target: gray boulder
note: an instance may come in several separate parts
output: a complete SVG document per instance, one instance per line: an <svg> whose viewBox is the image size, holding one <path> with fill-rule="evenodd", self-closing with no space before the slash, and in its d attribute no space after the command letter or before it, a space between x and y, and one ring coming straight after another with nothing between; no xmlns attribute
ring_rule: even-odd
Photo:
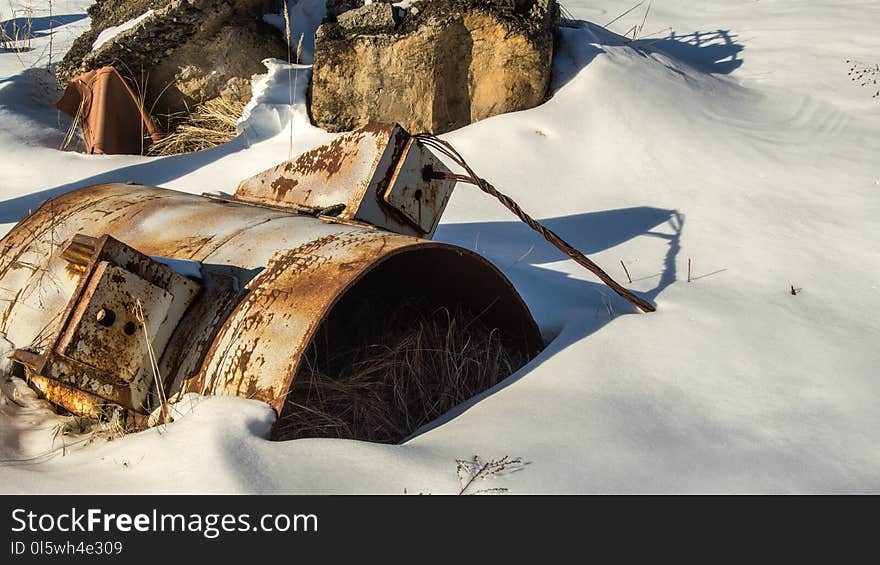
<svg viewBox="0 0 880 565"><path fill-rule="evenodd" d="M389 3L372 3L342 13L337 16L337 23L343 30L351 30L360 33L370 32L375 33L393 32L398 21L395 17L396 9Z"/></svg>

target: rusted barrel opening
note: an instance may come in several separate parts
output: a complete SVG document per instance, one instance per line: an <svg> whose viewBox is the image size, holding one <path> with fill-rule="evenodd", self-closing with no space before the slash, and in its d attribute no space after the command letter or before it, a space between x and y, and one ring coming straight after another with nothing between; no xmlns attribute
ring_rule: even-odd
<svg viewBox="0 0 880 565"><path fill-rule="evenodd" d="M527 308L505 277L487 262L470 252L450 247L421 248L392 256L370 271L341 298L321 324L303 356L274 429L272 438L280 440L308 437L337 437L395 444L455 406L505 379L536 355L541 347L540 334Z"/></svg>

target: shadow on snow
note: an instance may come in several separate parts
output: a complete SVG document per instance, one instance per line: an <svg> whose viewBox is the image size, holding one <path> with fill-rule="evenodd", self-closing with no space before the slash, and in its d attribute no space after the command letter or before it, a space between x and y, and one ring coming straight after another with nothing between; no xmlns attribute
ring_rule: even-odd
<svg viewBox="0 0 880 565"><path fill-rule="evenodd" d="M421 428L410 437L414 437L454 419L485 398L509 386L533 371L536 367L572 344L587 337L621 314L636 314L638 310L586 271L582 274L591 280L586 280L544 267L540 264L563 260L567 257L520 221L440 225L434 238L476 250L501 269L521 294L533 312L544 315L548 320L538 319L546 345L542 352L518 371L494 387L455 407L441 417ZM646 207L629 208L585 213L539 220L544 224L587 255L608 249L637 237L659 238L667 244L660 274L642 278L658 280L653 289L637 293L655 303L658 294L677 280L676 259L680 249L685 216L678 211ZM617 280L627 286L625 278L610 265L601 265Z"/></svg>
<svg viewBox="0 0 880 565"><path fill-rule="evenodd" d="M601 26L582 20L569 20L565 27L559 28L562 39L555 54L551 82L551 92L558 90L572 79L598 55L606 51L602 47L618 46L628 46L643 54L660 53L684 63L698 71L711 74L729 74L744 64L740 55L745 46L736 42L737 37L728 30L721 29L713 31L678 34L672 29L666 37L658 38L631 39L617 34Z"/></svg>

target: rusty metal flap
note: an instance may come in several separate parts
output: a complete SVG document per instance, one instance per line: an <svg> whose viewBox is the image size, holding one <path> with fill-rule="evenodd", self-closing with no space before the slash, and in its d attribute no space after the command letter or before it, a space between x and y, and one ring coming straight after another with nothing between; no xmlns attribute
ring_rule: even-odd
<svg viewBox="0 0 880 565"><path fill-rule="evenodd" d="M141 324L136 316L136 305L139 300L142 305L146 329L151 345L155 340L158 332L170 309L173 297L170 293L130 272L102 260L97 264L85 290L72 313L66 330L59 338L56 347L58 353L81 363L118 376L131 384L144 366L147 355L147 338Z"/></svg>
<svg viewBox="0 0 880 565"><path fill-rule="evenodd" d="M351 133L338 137L330 144L302 154L293 161L287 161L242 182L236 191L235 200L315 215L337 207L333 214L340 222L360 222L400 234L429 237L434 231L455 184L451 181L425 175L426 169L448 172L441 162L420 142L416 142L398 125L371 124Z"/></svg>
<svg viewBox="0 0 880 565"><path fill-rule="evenodd" d="M39 361L29 364L37 377L64 384L68 388L47 384L43 387L49 400L78 413L83 413L83 403L93 396L137 412L145 412L149 406L149 394L154 381L149 355L161 356L170 336L200 288L200 284L187 278L165 265L107 235L97 238L76 233L61 249L59 254L81 278L65 310L57 333ZM70 386L89 394L85 396L68 393Z"/></svg>
<svg viewBox="0 0 880 565"><path fill-rule="evenodd" d="M410 139L404 152L395 169L383 198L390 205L398 211L418 229L424 236L429 237L433 234L452 193L456 181L440 178L441 174L451 172L417 139Z"/></svg>
<svg viewBox="0 0 880 565"><path fill-rule="evenodd" d="M287 161L241 182L235 193L236 199L246 202L287 207L296 211L315 212L340 204L347 205L342 216L353 220L368 188L387 177L394 162L394 156L410 136L398 125L383 125L368 126L337 138L329 144L304 153L292 161Z"/></svg>
<svg viewBox="0 0 880 565"><path fill-rule="evenodd" d="M81 123L87 154L144 154L148 147L162 138L161 133L137 96L118 72L110 65L81 74L71 79L61 99L56 102L55 106Z"/></svg>

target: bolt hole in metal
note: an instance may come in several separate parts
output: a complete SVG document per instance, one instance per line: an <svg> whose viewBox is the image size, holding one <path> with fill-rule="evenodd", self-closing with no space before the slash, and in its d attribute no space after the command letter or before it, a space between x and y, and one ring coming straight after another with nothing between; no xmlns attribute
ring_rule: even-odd
<svg viewBox="0 0 880 565"><path fill-rule="evenodd" d="M133 322L129 321L124 325L123 330L125 334L130 336L134 334L137 328L137 325Z"/></svg>
<svg viewBox="0 0 880 565"><path fill-rule="evenodd" d="M542 347L539 336L529 331L534 327L518 297L491 272L469 257L438 249L396 255L369 273L342 297L324 320L305 352L271 436L278 440L312 437L331 437L397 444L451 409L501 382L528 362Z"/></svg>
<svg viewBox="0 0 880 565"><path fill-rule="evenodd" d="M430 164L423 167L422 172L422 180L430 182L431 180L435 180L435 173L433 168Z"/></svg>
<svg viewBox="0 0 880 565"><path fill-rule="evenodd" d="M101 308L97 313L96 317L96 321L101 325L105 327L111 327L114 323L116 319L115 313L111 310L107 308Z"/></svg>

